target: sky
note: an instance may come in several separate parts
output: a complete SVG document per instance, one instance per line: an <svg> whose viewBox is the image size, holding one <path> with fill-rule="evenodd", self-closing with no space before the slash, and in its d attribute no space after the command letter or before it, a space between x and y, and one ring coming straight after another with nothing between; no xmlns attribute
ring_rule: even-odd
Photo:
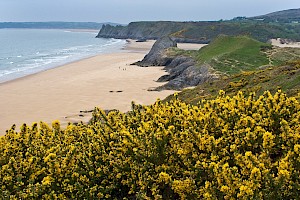
<svg viewBox="0 0 300 200"><path fill-rule="evenodd" d="M265 14L276 11L295 8L300 8L300 0L0 0L0 22L23 22L58 21L81 22L112 22L126 24L133 21L155 21L159 20L182 21L203 21L210 20L231 19L238 16L245 16L250 17Z"/></svg>

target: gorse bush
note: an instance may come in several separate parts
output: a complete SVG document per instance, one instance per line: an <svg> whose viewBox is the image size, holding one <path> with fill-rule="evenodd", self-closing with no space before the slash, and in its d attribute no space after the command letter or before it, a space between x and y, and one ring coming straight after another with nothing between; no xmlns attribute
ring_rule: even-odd
<svg viewBox="0 0 300 200"><path fill-rule="evenodd" d="M24 125L18 133L12 128L0 141L0 199L7 199L127 199L296 199L300 196L300 104L295 98L289 98L280 91L273 95L268 92L258 98L253 94L245 98L241 92L232 97L226 96L222 90L216 99L199 102L197 106L188 105L177 99L166 104L159 101L149 106L133 105L133 110L126 114L115 111L106 114L97 108L90 125L70 125L63 131L58 122L53 122L52 129L44 123L35 124L31 127Z"/></svg>

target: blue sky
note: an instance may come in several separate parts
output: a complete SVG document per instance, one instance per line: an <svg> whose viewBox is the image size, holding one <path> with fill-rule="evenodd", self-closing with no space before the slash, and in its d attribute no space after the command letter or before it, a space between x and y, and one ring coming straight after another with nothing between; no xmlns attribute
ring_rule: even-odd
<svg viewBox="0 0 300 200"><path fill-rule="evenodd" d="M237 16L254 16L276 11L294 8L300 8L300 0L210 0L206 1L202 0L143 0L0 0L0 21L68 21L115 22L124 24L133 21L150 21L161 20L184 21L194 21L211 20L230 19Z"/></svg>

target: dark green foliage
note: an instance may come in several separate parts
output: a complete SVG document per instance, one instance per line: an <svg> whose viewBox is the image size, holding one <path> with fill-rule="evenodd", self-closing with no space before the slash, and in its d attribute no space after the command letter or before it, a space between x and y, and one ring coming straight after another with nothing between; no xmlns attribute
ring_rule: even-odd
<svg viewBox="0 0 300 200"><path fill-rule="evenodd" d="M293 25L289 24L269 23L254 21L246 20L248 21L232 21L210 22L198 22L198 25L191 26L182 31L178 33L174 33L173 35L181 38L192 38L205 41L205 40L210 41L217 37L218 35L222 34L234 36L239 35L246 35L263 42L267 42L269 39L281 37L279 38L289 38L295 40L300 40L299 31L299 25L295 24Z"/></svg>
<svg viewBox="0 0 300 200"><path fill-rule="evenodd" d="M263 20L266 22L276 22L287 23L291 23L300 22L300 9L288 9L290 10L285 10L271 13L264 15L259 16L250 18L255 20L256 19Z"/></svg>

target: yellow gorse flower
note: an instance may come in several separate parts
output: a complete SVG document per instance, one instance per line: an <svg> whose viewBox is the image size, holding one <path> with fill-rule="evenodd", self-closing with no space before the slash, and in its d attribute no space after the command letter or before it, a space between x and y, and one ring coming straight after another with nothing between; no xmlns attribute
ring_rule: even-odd
<svg viewBox="0 0 300 200"><path fill-rule="evenodd" d="M54 121L51 128L45 123L35 124L31 126L23 125L18 133L13 126L0 140L0 199L121 199L126 198L151 199L299 199L300 184L300 103L294 98L289 98L280 91L273 95L269 91L257 98L254 93L246 98L241 91L235 96L229 97L221 90L219 96L211 100L203 100L196 106L189 105L177 99L167 103L159 101L149 106L132 105L133 111L126 113L115 111L106 114L97 108L89 125L80 124L76 125L71 124L63 131L58 121Z"/></svg>

